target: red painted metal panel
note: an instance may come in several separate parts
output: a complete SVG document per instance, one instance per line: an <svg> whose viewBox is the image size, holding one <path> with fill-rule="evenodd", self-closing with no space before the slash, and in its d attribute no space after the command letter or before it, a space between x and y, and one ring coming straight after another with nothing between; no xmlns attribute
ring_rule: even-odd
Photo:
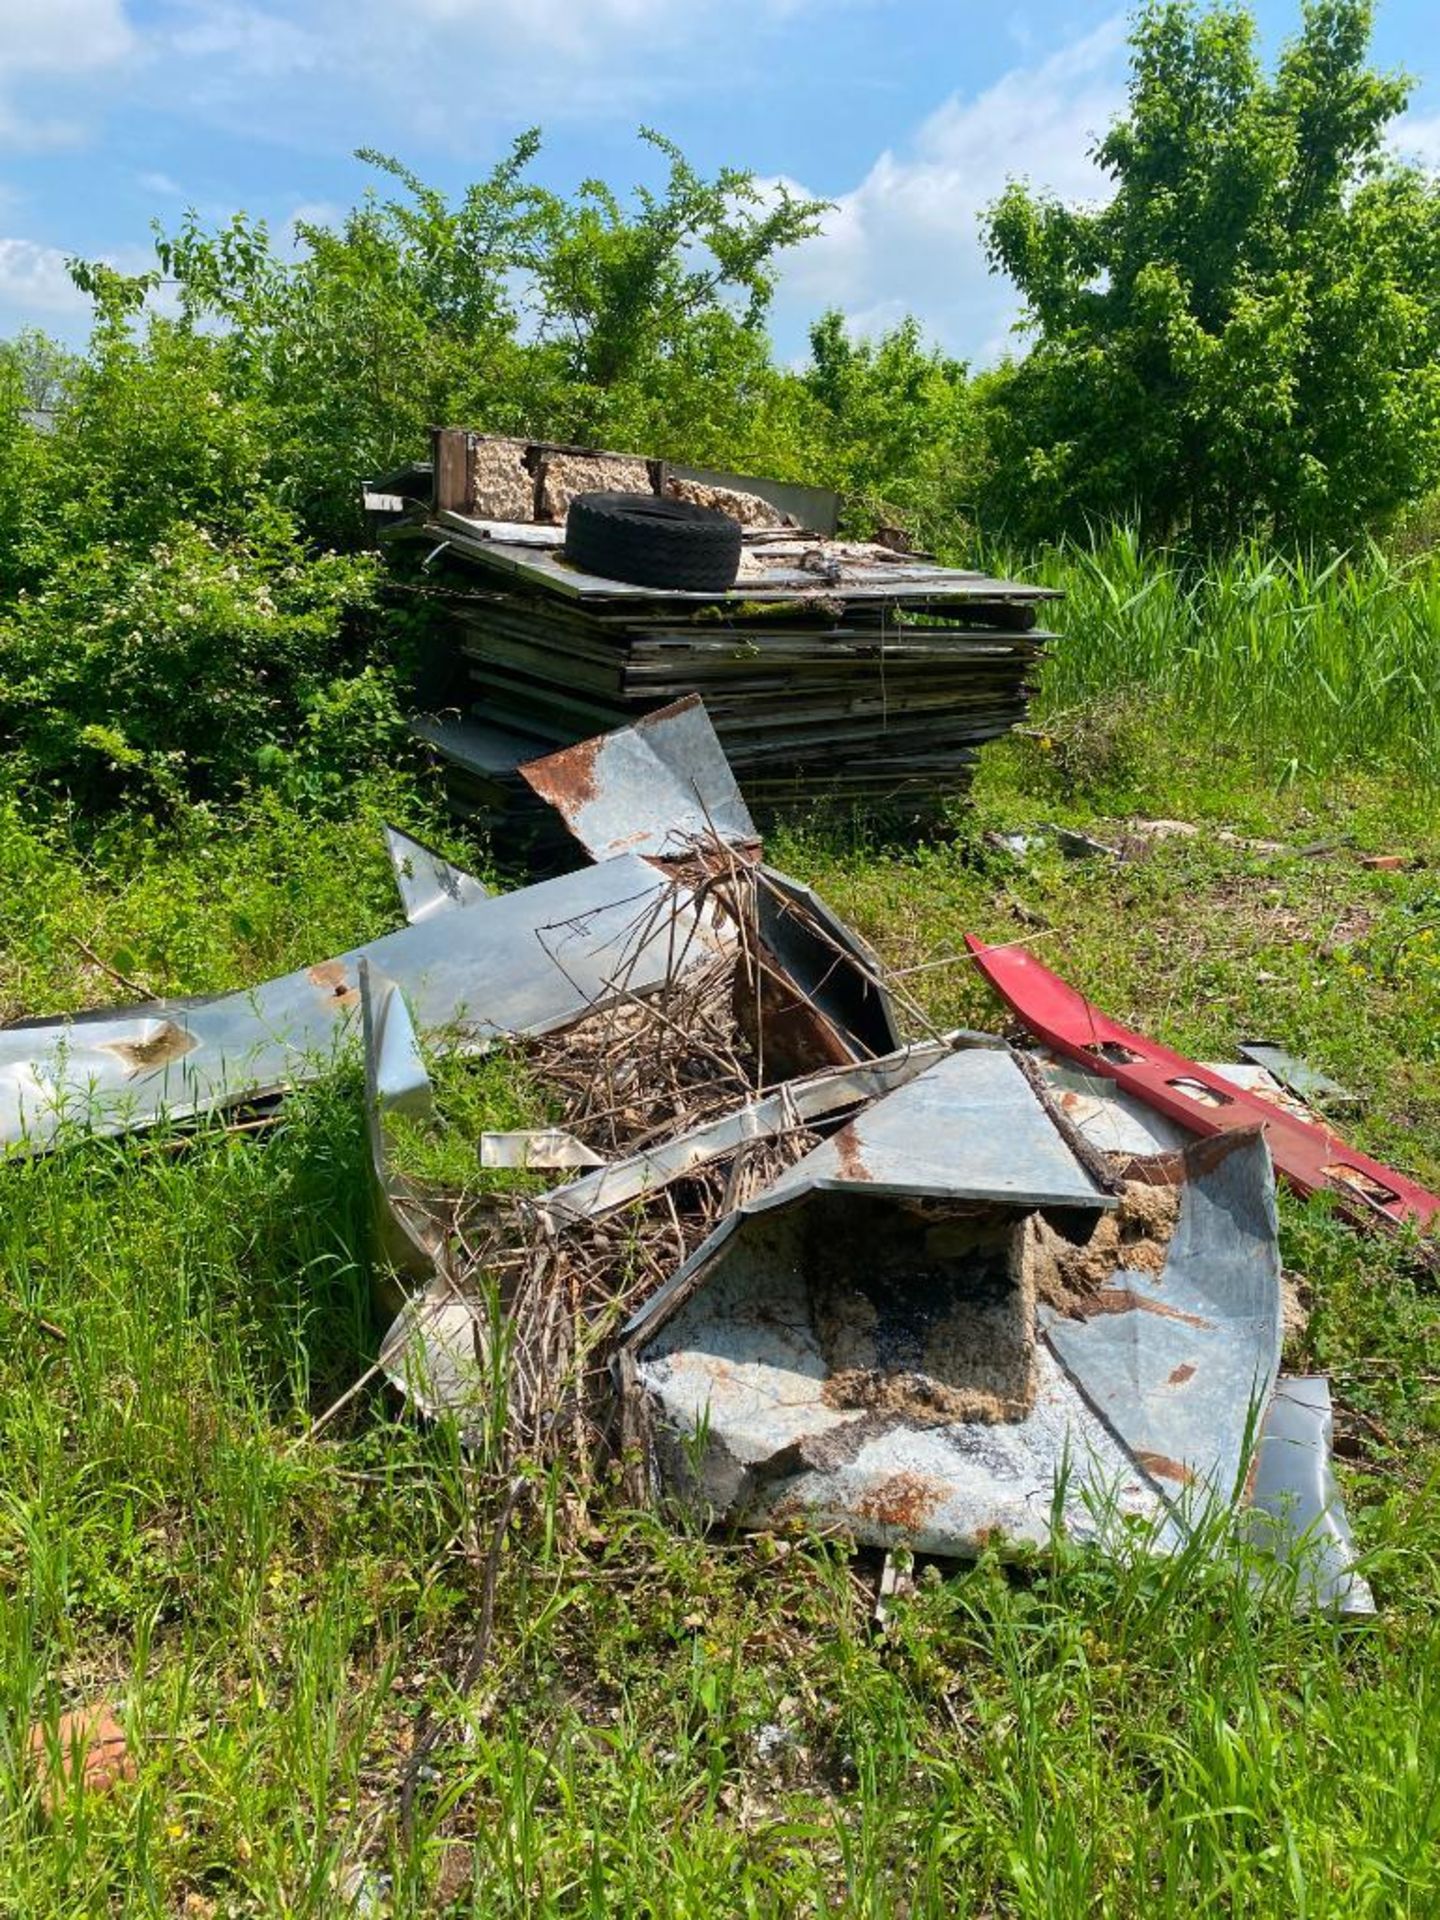
<svg viewBox="0 0 1440 1920"><path fill-rule="evenodd" d="M1264 1129L1276 1169L1300 1193L1333 1191L1351 1212L1365 1219L1428 1228L1440 1213L1440 1198L1400 1173L1356 1151L1323 1124L1302 1119L1109 1018L1024 949L1014 946L989 947L969 934L966 942L984 976L1022 1021L1039 1039L1197 1134L1210 1135L1257 1124Z"/></svg>

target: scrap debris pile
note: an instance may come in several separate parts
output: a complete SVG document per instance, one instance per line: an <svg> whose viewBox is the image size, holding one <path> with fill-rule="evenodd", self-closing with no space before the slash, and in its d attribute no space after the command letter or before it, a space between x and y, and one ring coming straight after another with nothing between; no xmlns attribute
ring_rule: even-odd
<svg viewBox="0 0 1440 1920"><path fill-rule="evenodd" d="M877 808L923 824L940 819L946 797L967 790L977 748L1024 720L1029 679L1050 636L1036 625L1047 590L944 567L881 544L839 540L814 529L822 519L833 527L834 496L757 481L773 498L684 477L661 462L537 446L448 429L437 432L433 498L384 530L385 543L414 546L469 589L454 600L451 626L465 676L443 688L451 707L416 718L415 730L441 757L454 810L467 820L543 836L548 821L517 774L521 762L625 723L685 694L699 693L750 802L764 814L816 799ZM677 591L583 572L565 553L565 517L575 493L615 486L720 507L744 522L739 574L729 590Z"/></svg>
<svg viewBox="0 0 1440 1920"><path fill-rule="evenodd" d="M773 869L701 704L694 699L524 768L591 864L501 897L402 835L391 840L408 926L363 948L225 1000L151 1005L0 1033L0 1137L23 1151L59 1145L73 1127L105 1131L280 1096L361 1032L388 1329L379 1365L422 1412L451 1415L488 1469L563 1457L580 1482L606 1460L627 1473L633 1498L673 1500L750 1529L803 1523L870 1544L959 1557L1047 1542L1058 1519L1073 1539L1168 1553L1233 1508L1243 1537L1296 1568L1297 1600L1351 1613L1372 1607L1330 1466L1331 1407L1325 1380L1281 1375L1282 1297L1274 1177L1329 1191L1373 1225L1431 1225L1440 1200L1351 1150L1258 1066L1204 1068L1117 1026L1017 949L974 948L976 959L1044 1047L1021 1050L984 1033L937 1033L859 938L803 887ZM474 1182L455 1192L416 1175L406 1143L437 1124L428 1059L501 1048L544 1098L545 1125L481 1136Z"/></svg>

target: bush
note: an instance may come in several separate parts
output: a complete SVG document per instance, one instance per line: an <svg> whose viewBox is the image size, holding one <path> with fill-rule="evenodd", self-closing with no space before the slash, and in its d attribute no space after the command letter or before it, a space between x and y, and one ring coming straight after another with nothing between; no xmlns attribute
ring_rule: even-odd
<svg viewBox="0 0 1440 1920"><path fill-rule="evenodd" d="M180 522L139 552L108 541L66 555L40 590L22 595L0 621L0 725L16 744L25 775L93 804L125 794L169 801L222 792L260 771L268 752L304 738L304 712L330 690L341 662L346 617L372 593L373 563L368 557L310 556L279 518L266 536L222 540L192 522ZM328 749L345 748L330 728L323 737Z"/></svg>
<svg viewBox="0 0 1440 1920"><path fill-rule="evenodd" d="M0 554L0 582L11 594L0 606L0 730L13 748L12 778L96 810L121 800L174 809L186 800L226 794L280 760L368 764L394 731L369 725L360 739L309 718L322 707L338 713L342 687L358 677L372 712L378 697L398 716L369 620L378 569L374 557L316 550L269 475L268 417L258 404L229 399L234 342L156 319L137 338L127 323L124 289L105 300L90 357L73 370L54 435L40 437L21 423L19 386L0 387L0 450L12 488Z"/></svg>

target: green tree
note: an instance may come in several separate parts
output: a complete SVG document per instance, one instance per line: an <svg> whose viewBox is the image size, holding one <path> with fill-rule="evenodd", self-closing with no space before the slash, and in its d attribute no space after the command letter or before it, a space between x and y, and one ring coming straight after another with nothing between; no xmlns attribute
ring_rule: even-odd
<svg viewBox="0 0 1440 1920"><path fill-rule="evenodd" d="M370 195L336 227L301 224L299 258L282 258L263 225L238 216L219 231L206 231L193 215L157 245L162 272L176 286L187 323L222 322L232 341L230 369L242 392L264 404L272 424L275 472L284 475L307 525L328 539L359 532L358 484L362 477L424 452L427 427L446 420L500 432L637 444L661 454L714 457L707 420L727 417L738 440L763 412L774 378L764 326L778 254L813 231L821 205L758 186L751 175L728 167L707 179L656 133L641 135L666 163L664 186L622 199L600 181L588 181L568 200L529 178L540 135L523 134L498 166L452 202L392 158L366 149L359 155L401 188L393 197Z"/></svg>
<svg viewBox="0 0 1440 1920"><path fill-rule="evenodd" d="M947 546L962 537L961 514L973 504L983 458L979 427L965 364L924 343L917 322L909 318L876 339L852 338L839 311L825 313L810 331L811 360L803 375L806 390L825 412L826 473L850 498L850 513L864 523L899 519L928 544Z"/></svg>
<svg viewBox="0 0 1440 1920"><path fill-rule="evenodd" d="M1142 8L1133 30L1129 108L1094 151L1115 192L1102 208L1069 207L1012 183L987 217L990 260L1019 286L1034 347L992 384L987 408L994 456L989 512L1017 533L1046 536L1108 518L1134 516L1149 536L1221 545L1250 530L1343 543L1440 481L1440 191L1432 178L1388 158L1385 131L1406 103L1407 82L1368 67L1371 0L1306 0L1300 30L1268 76L1257 57L1254 19L1244 7L1159 0Z"/></svg>

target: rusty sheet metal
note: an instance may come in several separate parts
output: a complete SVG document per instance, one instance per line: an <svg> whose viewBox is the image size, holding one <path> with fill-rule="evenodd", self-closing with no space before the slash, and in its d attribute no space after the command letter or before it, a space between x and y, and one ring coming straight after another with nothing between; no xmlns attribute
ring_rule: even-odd
<svg viewBox="0 0 1440 1920"><path fill-rule="evenodd" d="M114 1133L142 1127L163 1116L179 1119L283 1091L321 1076L353 1033L359 1004L358 963L365 958L404 989L418 1029L449 1050L478 1053L507 1035L546 1032L627 995L655 991L679 971L706 960L730 937L717 918L650 865L629 854L453 913L438 914L337 957L250 989L203 1002L145 1004L96 1018L39 1022L0 1032L0 1145L31 1152L84 1132Z"/></svg>
<svg viewBox="0 0 1440 1920"><path fill-rule="evenodd" d="M626 851L659 858L684 856L695 844L717 839L741 849L759 849L759 835L699 695L691 695L614 731L588 739L519 767L520 774L534 792L556 809L575 838L597 861Z"/></svg>
<svg viewBox="0 0 1440 1920"><path fill-rule="evenodd" d="M952 1052L891 1095L871 1105L749 1203L755 1211L786 1204L803 1192L860 1185L873 1193L1000 1204L1029 1210L1037 1207L1114 1208L1114 1196L1101 1191L1073 1155L1007 1047Z"/></svg>
<svg viewBox="0 0 1440 1920"><path fill-rule="evenodd" d="M551 1233L608 1214L754 1141L769 1138L887 1094L936 1063L955 1045L1003 1045L985 1036L956 1032L943 1040L918 1043L880 1060L831 1070L784 1084L780 1090L664 1143L608 1165L593 1174L556 1189L533 1204L540 1219Z"/></svg>
<svg viewBox="0 0 1440 1920"><path fill-rule="evenodd" d="M1366 1616L1376 1611L1369 1584L1356 1569L1357 1551L1331 1463L1333 1420L1328 1381L1319 1376L1281 1376L1262 1430L1245 1531L1252 1544L1276 1559L1296 1566L1296 1609L1314 1608L1347 1616Z"/></svg>
<svg viewBox="0 0 1440 1920"><path fill-rule="evenodd" d="M669 1488L748 1527L794 1520L842 1530L862 1542L954 1555L1048 1540L1057 1512L1073 1538L1106 1542L1117 1521L1145 1520L1152 1550L1170 1551L1213 1500L1255 1499L1241 1520L1248 1538L1289 1557L1307 1529L1323 1532L1335 1550L1301 1596L1311 1603L1347 1607L1353 1549L1327 1465L1328 1442L1314 1389L1276 1396L1281 1300L1273 1176L1263 1139L1255 1134L1199 1143L1153 1167L1182 1186L1179 1215L1162 1274L1117 1273L1102 1294L1104 1309L1074 1321L1041 1308L1029 1402L1003 1418L947 1418L958 1375L935 1358L948 1352L985 1375L985 1342L935 1344L967 1289L993 1312L994 1267L965 1269L951 1210L903 1177L892 1200L846 1172L833 1140L812 1156L812 1179L785 1197L798 1168L728 1219L625 1329L628 1376L650 1434L652 1468ZM886 1382L883 1391L854 1392L858 1338L861 1380ZM1261 1456L1247 1488L1248 1448L1258 1434ZM936 1069L875 1108L896 1107Z"/></svg>
<svg viewBox="0 0 1440 1920"><path fill-rule="evenodd" d="M813 890L771 866L761 864L754 872L754 939L743 942L736 984L736 1014L770 1077L804 1074L823 1066L888 1055L902 1046L895 1008L874 951Z"/></svg>
<svg viewBox="0 0 1440 1920"><path fill-rule="evenodd" d="M902 1302L890 1287L858 1296L855 1313L836 1313L831 1256L840 1249L860 1273L892 1234L904 1203L820 1195L768 1214L733 1214L689 1264L693 1284L636 1317L628 1334L635 1392L641 1396L658 1478L680 1497L752 1528L797 1521L840 1529L862 1543L962 1556L1049 1539L1059 1491L1066 1524L1078 1540L1104 1540L1121 1521L1146 1520L1159 1547L1179 1540L1159 1486L1134 1461L1043 1345L1033 1348L1032 1403L1020 1419L945 1421L928 1395L915 1391L913 1407L861 1410L835 1401L850 1352L836 1345L836 1327L867 1329L867 1309L888 1305L891 1323L873 1326L877 1354L905 1357L910 1335L918 1356L926 1334L942 1324L963 1271L942 1276L932 1259Z"/></svg>
<svg viewBox="0 0 1440 1920"><path fill-rule="evenodd" d="M1178 1498L1234 1500L1245 1478L1252 1438L1272 1394L1281 1351L1281 1270L1273 1175L1265 1139L1254 1130L1191 1144L1182 1155L1179 1218L1159 1275L1119 1267L1078 1319L1042 1307L1041 1322L1053 1350L1134 1456Z"/></svg>
<svg viewBox="0 0 1440 1920"><path fill-rule="evenodd" d="M488 1131L480 1133L478 1145L479 1164L484 1169L537 1170L554 1170L604 1167L604 1158L570 1133L559 1128L510 1131Z"/></svg>
<svg viewBox="0 0 1440 1920"><path fill-rule="evenodd" d="M431 848L390 825L385 826L384 835L407 923L413 925L438 913L479 904L491 897L490 889L472 875L455 866Z"/></svg>
<svg viewBox="0 0 1440 1920"><path fill-rule="evenodd" d="M1175 1538L1159 1487L1036 1340L1027 1218L1037 1201L1093 1210L1111 1204L1075 1160L1007 1048L979 1048L951 1054L872 1106L729 1217L628 1325L623 1338L634 1390L644 1401L660 1479L745 1525L771 1525L791 1516L844 1527L862 1541L965 1555L989 1541L1039 1541L1048 1536L1058 1480L1064 1480L1063 1507L1078 1537L1096 1538L1116 1515L1150 1518L1160 1539Z"/></svg>

